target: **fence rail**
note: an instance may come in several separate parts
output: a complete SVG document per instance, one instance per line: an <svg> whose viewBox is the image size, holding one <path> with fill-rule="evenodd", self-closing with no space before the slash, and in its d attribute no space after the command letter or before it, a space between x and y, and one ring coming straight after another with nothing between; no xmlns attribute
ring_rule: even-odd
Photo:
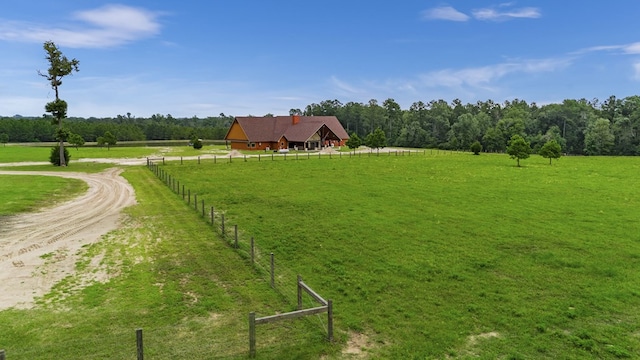
<svg viewBox="0 0 640 360"><path fill-rule="evenodd" d="M298 310L285 313L257 318L255 312L249 313L249 337L250 357L256 357L256 325L274 322L289 319L318 314L327 312L328 329L327 340L333 342L333 304L332 300L325 300L311 288L302 281L302 277L298 274L297 279L298 301ZM305 309L302 309L302 291L306 292L315 300L321 304L322 306Z"/></svg>
<svg viewBox="0 0 640 360"><path fill-rule="evenodd" d="M297 310L287 313L257 318L254 313L250 317L250 327L252 327L250 338L253 345L250 349L250 353L255 354L255 325L327 312L328 320L328 340L333 342L333 319L332 300L326 300L302 281L302 278L298 275L297 279L298 289L297 296L287 291L286 279L294 277L288 275L286 269L278 269L279 276L276 278L275 255L272 251L264 258L256 247L256 242L252 236L249 240L241 241L241 234L237 225L229 226L226 221L224 212L218 210L212 205L207 206L206 202L194 192L192 204L192 192L184 184L177 180L168 172L153 161L148 161L147 167L168 187L185 201L203 220L211 225L215 234L237 252L247 258L257 271L268 277L270 286L284 297L293 301L297 300ZM322 306L306 309L302 308L302 292L306 293L317 302ZM205 213L205 209L210 209L209 213Z"/></svg>

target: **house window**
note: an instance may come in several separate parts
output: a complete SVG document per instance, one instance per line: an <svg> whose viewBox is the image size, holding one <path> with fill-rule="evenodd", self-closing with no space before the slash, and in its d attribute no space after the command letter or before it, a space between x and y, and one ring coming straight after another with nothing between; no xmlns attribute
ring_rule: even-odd
<svg viewBox="0 0 640 360"><path fill-rule="evenodd" d="M250 148L255 148L256 146L256 144L252 142L253 143L249 143L248 146Z"/></svg>

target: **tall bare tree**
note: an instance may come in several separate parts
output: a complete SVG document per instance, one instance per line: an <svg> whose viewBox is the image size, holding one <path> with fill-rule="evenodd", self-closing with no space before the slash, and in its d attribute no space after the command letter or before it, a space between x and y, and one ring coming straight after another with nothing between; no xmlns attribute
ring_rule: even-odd
<svg viewBox="0 0 640 360"><path fill-rule="evenodd" d="M67 105L66 101L60 99L59 94L59 87L62 83L62 78L78 71L79 61L75 58L71 60L65 57L53 41L46 41L43 46L46 53L46 58L50 66L46 73L38 71L39 75L47 79L50 83L52 88L55 92L55 100L47 103L45 106L45 111L51 113L53 117L53 125L57 124L58 128L56 134L56 138L59 143L60 159L59 166L66 166L66 161L64 149L64 143L68 133L64 130L62 121L67 116Z"/></svg>

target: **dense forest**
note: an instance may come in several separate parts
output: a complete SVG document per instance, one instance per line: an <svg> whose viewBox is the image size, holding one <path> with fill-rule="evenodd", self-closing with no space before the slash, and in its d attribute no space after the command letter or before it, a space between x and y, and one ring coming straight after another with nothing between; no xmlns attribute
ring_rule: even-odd
<svg viewBox="0 0 640 360"><path fill-rule="evenodd" d="M289 112L307 115L336 115L350 134L355 133L362 138L378 127L384 130L388 145L407 147L454 149L468 150L471 144L477 140L481 143L485 151L504 151L511 136L517 133L525 138L536 152L546 142L553 139L561 145L563 152L571 154L600 155L640 155L640 140L637 135L640 128L640 96L632 96L621 99L611 96L606 101L592 100L566 100L561 103L540 106L517 99L499 104L490 100L473 104L466 104L454 99L451 104L441 100L424 103L420 101L413 103L408 110L404 110L391 98L380 104L374 99L365 104L351 102L343 104L336 100L328 100L308 105L304 110L293 109Z"/></svg>
<svg viewBox="0 0 640 360"><path fill-rule="evenodd" d="M640 128L640 96L632 96L621 99L611 96L606 101L592 100L570 100L541 106L518 99L500 104L490 100L464 104L457 99L449 103L443 100L413 103L408 109L403 109L391 98L380 104L373 99L366 103L349 102L344 104L337 100L328 100L308 105L303 109L291 109L289 114L314 115L335 115L350 134L354 133L363 138L378 128L383 129L388 146L452 149L468 149L473 142L479 140L485 151L504 151L511 136L515 134L522 135L536 151L546 142L553 139L559 143L565 153L591 155L640 155L640 140L637 135ZM78 134L91 143L108 131L115 135L118 141L143 140L181 140L196 137L213 140L223 139L234 117L221 114L217 117L197 118L174 118L170 115L155 114L149 118L138 118L127 114L109 118L70 118L65 120L65 126L71 133ZM48 117L30 118L15 116L0 118L0 139L11 142L54 141L55 128Z"/></svg>
<svg viewBox="0 0 640 360"><path fill-rule="evenodd" d="M64 126L71 133L80 135L86 142L95 142L98 138L108 132L116 136L117 141L173 140L186 140L191 139L195 136L203 139L223 139L235 117L222 114L218 117L196 118L175 118L170 115L155 114L148 118L132 117L129 113L125 115L118 115L114 118L68 118L64 120ZM11 117L0 117L0 137L3 133L8 135L8 142L49 142L54 141L56 125L52 124L52 119L48 116L37 118L24 117L18 115Z"/></svg>

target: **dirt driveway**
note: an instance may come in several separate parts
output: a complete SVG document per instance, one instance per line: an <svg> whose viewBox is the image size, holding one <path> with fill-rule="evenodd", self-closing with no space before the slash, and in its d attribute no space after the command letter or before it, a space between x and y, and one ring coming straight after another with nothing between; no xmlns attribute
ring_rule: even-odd
<svg viewBox="0 0 640 360"><path fill-rule="evenodd" d="M84 195L54 207L34 213L23 214L8 218L0 224L0 311L11 307L20 308L28 308L34 305L34 298L46 294L54 284L73 273L78 251L84 245L98 241L102 235L118 227L122 209L136 203L133 187L120 175L122 169L112 168L98 174L24 171L0 171L0 175L34 175L55 176L84 180L90 187Z"/></svg>

